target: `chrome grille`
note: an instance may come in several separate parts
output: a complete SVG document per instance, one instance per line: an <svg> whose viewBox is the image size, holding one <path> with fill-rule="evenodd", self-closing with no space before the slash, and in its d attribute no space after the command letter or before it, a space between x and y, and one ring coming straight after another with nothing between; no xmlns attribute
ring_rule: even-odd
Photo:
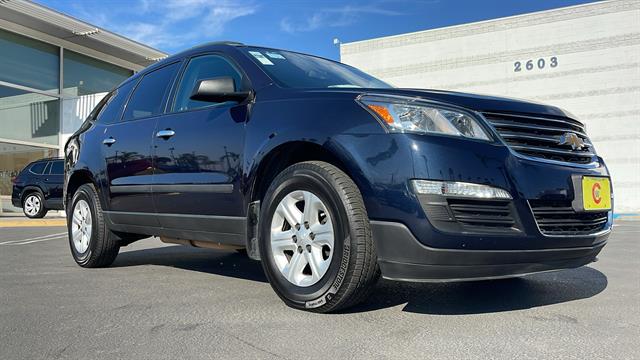
<svg viewBox="0 0 640 360"><path fill-rule="evenodd" d="M586 135L584 125L578 121L566 117L560 118L484 112L483 116L492 124L502 138L514 151L527 156L572 163L586 164L595 161L595 154L591 143ZM568 133L572 133L578 136L584 143L584 148L575 150L570 144L561 144L561 138Z"/></svg>

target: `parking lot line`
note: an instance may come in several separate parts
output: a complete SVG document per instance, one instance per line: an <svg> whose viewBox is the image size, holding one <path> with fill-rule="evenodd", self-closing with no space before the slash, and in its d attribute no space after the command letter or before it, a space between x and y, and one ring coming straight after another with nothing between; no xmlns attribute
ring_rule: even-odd
<svg viewBox="0 0 640 360"><path fill-rule="evenodd" d="M41 242L46 241L63 239L67 237L66 233L65 235L60 235L60 236L43 239L27 241L13 243L7 244L5 245L24 245Z"/></svg>
<svg viewBox="0 0 640 360"><path fill-rule="evenodd" d="M7 245L20 244L24 244L24 242L29 243L41 241L51 240L62 237L67 235L66 231L61 233L51 234L42 236L23 239L0 242L0 245Z"/></svg>

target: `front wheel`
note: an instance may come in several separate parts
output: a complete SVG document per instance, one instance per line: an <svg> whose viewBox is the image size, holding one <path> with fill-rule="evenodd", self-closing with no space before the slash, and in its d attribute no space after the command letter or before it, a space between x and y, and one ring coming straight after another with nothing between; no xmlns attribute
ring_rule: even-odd
<svg viewBox="0 0 640 360"><path fill-rule="evenodd" d="M277 176L270 186L263 200L260 228L260 253L264 270L274 290L289 306L319 312L336 311L356 304L366 298L379 276L375 249L371 236L368 217L361 195L355 183L343 172L335 166L322 162L314 161L300 163L290 166Z"/></svg>

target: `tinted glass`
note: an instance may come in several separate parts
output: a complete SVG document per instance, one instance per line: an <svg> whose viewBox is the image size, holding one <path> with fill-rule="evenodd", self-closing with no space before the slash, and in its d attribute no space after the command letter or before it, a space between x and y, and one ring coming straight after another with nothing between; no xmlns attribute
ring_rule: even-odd
<svg viewBox="0 0 640 360"><path fill-rule="evenodd" d="M189 98L198 80L215 78L220 77L232 77L237 90L241 90L243 82L240 72L236 70L232 64L221 56L215 55L205 55L191 59L185 71L176 95L176 99L173 111L182 111L211 105L215 103L208 102L196 101Z"/></svg>
<svg viewBox="0 0 640 360"><path fill-rule="evenodd" d="M37 163L31 166L30 171L36 174L42 174L47 164L47 162L39 162L41 163Z"/></svg>
<svg viewBox="0 0 640 360"><path fill-rule="evenodd" d="M275 81L281 86L292 88L390 88L390 85L355 68L344 64L313 56L285 51L260 48L243 48L247 55Z"/></svg>
<svg viewBox="0 0 640 360"><path fill-rule="evenodd" d="M36 143L43 143L47 144L58 145L58 135L60 131L60 104L57 98L8 87L0 86L0 138L25 141ZM0 59L4 56L1 49L0 51Z"/></svg>
<svg viewBox="0 0 640 360"><path fill-rule="evenodd" d="M128 102L123 119L128 120L157 115L163 112L163 105L170 90L171 83L179 67L179 63L175 63L154 71L144 76L135 89L133 94Z"/></svg>
<svg viewBox="0 0 640 360"><path fill-rule="evenodd" d="M2 30L0 30L0 80L29 87L52 92L57 94L59 86L59 48L45 43Z"/></svg>
<svg viewBox="0 0 640 360"><path fill-rule="evenodd" d="M64 85L63 92L65 95L78 96L90 94L108 92L132 75L132 71L127 69L67 50L65 48L63 57L64 75Z"/></svg>
<svg viewBox="0 0 640 360"><path fill-rule="evenodd" d="M49 173L52 174L64 174L64 165L63 161L55 161L51 163L51 165Z"/></svg>
<svg viewBox="0 0 640 360"><path fill-rule="evenodd" d="M109 95L109 97L96 116L96 120L101 123L108 124L118 122L122 113L122 109L136 83L135 81L130 81L124 84Z"/></svg>

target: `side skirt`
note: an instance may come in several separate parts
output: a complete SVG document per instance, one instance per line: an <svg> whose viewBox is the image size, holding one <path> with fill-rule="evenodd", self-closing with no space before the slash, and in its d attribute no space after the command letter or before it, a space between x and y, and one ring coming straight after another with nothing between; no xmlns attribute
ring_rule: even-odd
<svg viewBox="0 0 640 360"><path fill-rule="evenodd" d="M106 221L110 229L116 231L153 236L162 236L180 239L206 241L246 247L247 231L247 217L175 214L164 214L111 211L104 211Z"/></svg>

